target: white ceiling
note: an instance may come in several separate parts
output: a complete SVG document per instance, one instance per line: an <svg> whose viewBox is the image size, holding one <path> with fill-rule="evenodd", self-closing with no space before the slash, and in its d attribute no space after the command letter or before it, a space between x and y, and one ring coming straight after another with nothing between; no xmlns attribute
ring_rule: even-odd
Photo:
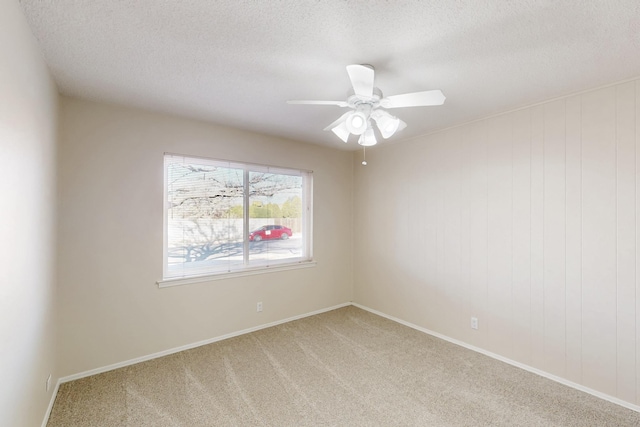
<svg viewBox="0 0 640 427"><path fill-rule="evenodd" d="M376 85L386 95L440 88L448 98L443 106L397 109L392 112L408 124L407 128L383 143L399 141L485 116L640 75L640 0L518 0L512 1L386 0L190 0L19 0L62 94L135 106L197 118L272 135L347 149L359 149L354 135L348 144L322 129L345 112L337 106L287 105L289 99L345 100L351 86L344 66L351 64L372 64L376 70Z"/></svg>

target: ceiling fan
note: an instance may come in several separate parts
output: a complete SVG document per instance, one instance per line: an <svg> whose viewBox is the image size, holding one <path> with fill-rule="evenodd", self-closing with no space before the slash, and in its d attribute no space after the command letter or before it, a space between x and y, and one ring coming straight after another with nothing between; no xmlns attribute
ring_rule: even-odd
<svg viewBox="0 0 640 427"><path fill-rule="evenodd" d="M350 134L359 135L358 143L363 146L371 146L376 144L377 140L371 122L373 118L382 137L386 139L406 127L406 123L384 110L388 109L409 107L442 105L446 98L440 90L433 90L408 93L384 97L379 88L373 86L375 73L373 66L354 64L346 67L353 88L354 94L348 97L346 101L296 100L286 102L291 104L330 105L342 107L348 107L352 110L343 115L324 129L333 131L340 139L346 143Z"/></svg>

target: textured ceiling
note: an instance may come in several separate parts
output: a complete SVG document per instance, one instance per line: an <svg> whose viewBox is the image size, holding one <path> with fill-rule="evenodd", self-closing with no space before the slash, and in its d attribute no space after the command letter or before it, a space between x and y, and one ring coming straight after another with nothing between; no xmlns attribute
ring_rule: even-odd
<svg viewBox="0 0 640 427"><path fill-rule="evenodd" d="M135 106L192 117L243 129L346 149L359 149L354 136L347 145L322 129L346 111L336 106L287 105L287 99L345 100L351 86L344 66L351 64L372 64L376 70L376 85L386 95L440 88L448 98L443 106L397 109L392 111L409 126L386 142L398 141L518 107L640 75L640 2L636 0L489 1L417 0L413 1L209 0L19 0L62 94Z"/></svg>

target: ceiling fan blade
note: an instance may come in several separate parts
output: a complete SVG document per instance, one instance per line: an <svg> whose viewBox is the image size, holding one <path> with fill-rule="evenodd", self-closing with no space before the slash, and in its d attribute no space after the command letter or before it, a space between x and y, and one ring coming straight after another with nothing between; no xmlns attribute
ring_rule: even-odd
<svg viewBox="0 0 640 427"><path fill-rule="evenodd" d="M345 101L331 101L311 100L291 100L286 102L289 104L296 104L319 105L333 105L341 107L347 107L348 105L349 104Z"/></svg>
<svg viewBox="0 0 640 427"><path fill-rule="evenodd" d="M356 95L370 98L373 96L374 78L375 73L373 68L363 65L349 65L346 67L354 90Z"/></svg>
<svg viewBox="0 0 640 427"><path fill-rule="evenodd" d="M384 108L397 108L423 106L431 106L442 105L446 98L440 90L431 90L429 91L416 92L390 96L385 98L380 101L380 105Z"/></svg>

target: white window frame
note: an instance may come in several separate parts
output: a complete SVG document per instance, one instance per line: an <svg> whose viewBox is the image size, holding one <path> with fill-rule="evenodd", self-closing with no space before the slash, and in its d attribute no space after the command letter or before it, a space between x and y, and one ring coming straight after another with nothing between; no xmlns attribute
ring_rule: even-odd
<svg viewBox="0 0 640 427"><path fill-rule="evenodd" d="M304 170L259 164L169 153L164 153L163 196L163 279L156 282L159 287L165 287L202 282L221 279L295 269L312 267L316 264L313 259L312 217L313 207L313 171ZM243 262L230 265L226 270L200 271L193 274L186 274L178 275L169 273L168 228L169 222L168 177L169 164L178 159L187 161L191 160L199 164L240 169L244 170L243 215ZM249 182L249 172L295 175L303 177L302 200L303 213L302 218L302 256L282 259L268 260L250 260L249 223L249 209L250 205Z"/></svg>

